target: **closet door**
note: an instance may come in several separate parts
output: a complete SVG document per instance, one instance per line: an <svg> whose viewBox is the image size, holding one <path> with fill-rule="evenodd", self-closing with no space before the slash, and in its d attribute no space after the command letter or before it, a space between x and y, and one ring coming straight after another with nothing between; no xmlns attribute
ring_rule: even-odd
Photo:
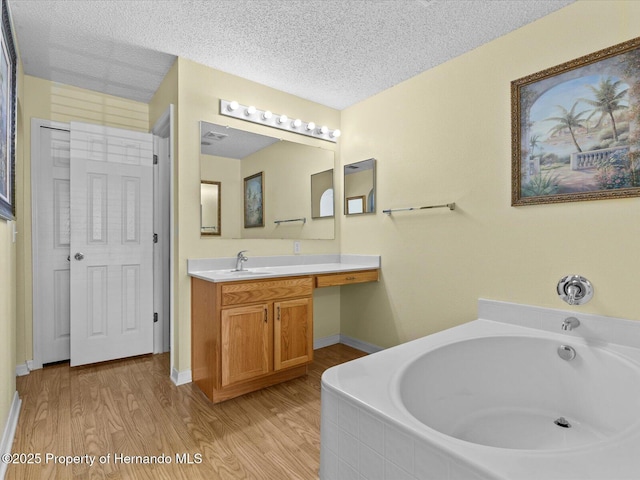
<svg viewBox="0 0 640 480"><path fill-rule="evenodd" d="M70 237L70 212L69 163L70 145L68 125L45 126L38 122L32 122L32 129L37 131L32 135L40 140L31 147L38 148L37 163L32 166L33 212L33 269L34 297L33 307L34 325L40 328L35 333L39 348L39 361L43 364L70 359L69 327L70 297L70 263L69 259Z"/></svg>
<svg viewBox="0 0 640 480"><path fill-rule="evenodd" d="M153 148L152 135L100 126L71 122L71 150L70 187L71 207L70 269L71 303L70 308L71 366L81 365L153 352Z"/></svg>

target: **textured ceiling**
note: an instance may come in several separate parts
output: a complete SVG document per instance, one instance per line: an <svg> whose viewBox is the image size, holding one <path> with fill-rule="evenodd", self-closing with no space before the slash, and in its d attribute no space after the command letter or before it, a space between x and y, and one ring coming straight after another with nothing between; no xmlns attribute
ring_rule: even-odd
<svg viewBox="0 0 640 480"><path fill-rule="evenodd" d="M141 101L148 102L177 55L337 109L342 109L505 34L569 4L575 0L167 0L9 0L25 72L31 75Z"/></svg>
<svg viewBox="0 0 640 480"><path fill-rule="evenodd" d="M201 153L211 155L222 157L238 159L242 159L280 140L278 138L262 135L221 125L211 123L202 121L200 126L201 144Z"/></svg>

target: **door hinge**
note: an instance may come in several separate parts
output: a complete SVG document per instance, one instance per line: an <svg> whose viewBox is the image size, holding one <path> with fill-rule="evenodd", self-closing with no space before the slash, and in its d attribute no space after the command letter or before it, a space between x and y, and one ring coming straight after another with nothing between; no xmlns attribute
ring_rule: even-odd
<svg viewBox="0 0 640 480"><path fill-rule="evenodd" d="M158 313L156 312L154 312L153 318L153 322L156 323L158 322Z"/></svg>
<svg viewBox="0 0 640 480"><path fill-rule="evenodd" d="M159 234L155 233L153 235L153 242L154 244L158 243L158 235Z"/></svg>
<svg viewBox="0 0 640 480"><path fill-rule="evenodd" d="M158 164L158 155L154 154L153 157L153 164L156 165Z"/></svg>

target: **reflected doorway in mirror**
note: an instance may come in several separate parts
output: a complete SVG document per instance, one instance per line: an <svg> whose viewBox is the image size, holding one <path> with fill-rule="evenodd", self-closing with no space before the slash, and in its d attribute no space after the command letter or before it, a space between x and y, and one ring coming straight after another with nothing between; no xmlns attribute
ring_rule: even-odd
<svg viewBox="0 0 640 480"><path fill-rule="evenodd" d="M201 180L201 203L200 207L201 229L201 235L212 236L221 236L221 182Z"/></svg>

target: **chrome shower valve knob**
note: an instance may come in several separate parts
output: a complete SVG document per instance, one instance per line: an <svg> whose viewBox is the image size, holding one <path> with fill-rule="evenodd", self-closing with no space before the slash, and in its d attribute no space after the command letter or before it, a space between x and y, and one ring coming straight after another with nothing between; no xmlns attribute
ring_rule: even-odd
<svg viewBox="0 0 640 480"><path fill-rule="evenodd" d="M557 285L557 292L561 299L570 305L580 305L588 302L592 297L594 292L592 284L585 278L579 275L569 275L560 279Z"/></svg>

